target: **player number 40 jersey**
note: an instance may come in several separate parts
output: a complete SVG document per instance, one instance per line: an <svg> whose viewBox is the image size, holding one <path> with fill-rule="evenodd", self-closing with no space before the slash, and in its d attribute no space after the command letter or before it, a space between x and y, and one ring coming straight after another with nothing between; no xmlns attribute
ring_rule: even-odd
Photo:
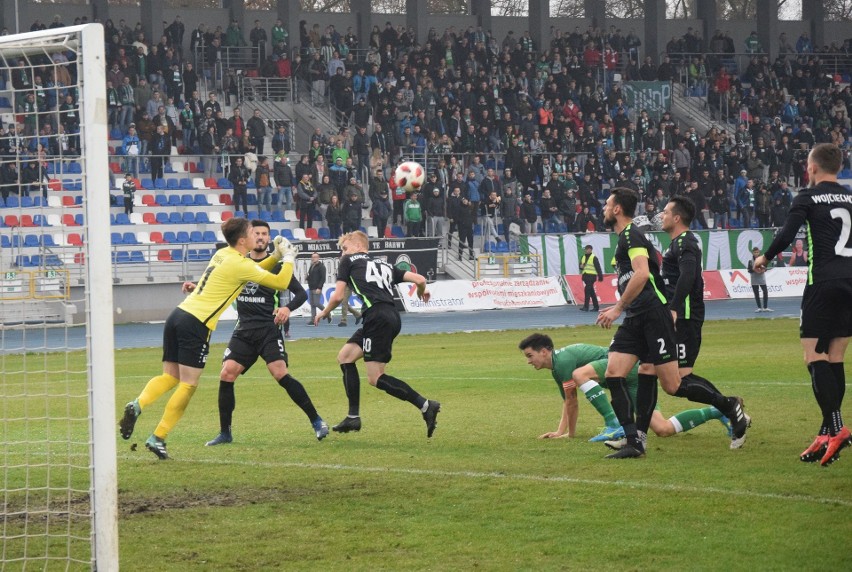
<svg viewBox="0 0 852 572"><path fill-rule="evenodd" d="M394 304L393 295L393 286L404 281L405 271L395 267L383 260L375 259L367 253L357 253L342 257L338 270L337 280L348 283L352 288L353 292L361 298L365 308L369 308L376 304Z"/></svg>

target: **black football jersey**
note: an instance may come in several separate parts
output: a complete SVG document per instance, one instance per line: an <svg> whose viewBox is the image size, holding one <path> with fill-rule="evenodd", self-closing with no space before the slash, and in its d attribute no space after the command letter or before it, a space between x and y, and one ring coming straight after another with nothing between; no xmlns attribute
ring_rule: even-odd
<svg viewBox="0 0 852 572"><path fill-rule="evenodd" d="M369 253L357 253L342 257L338 269L337 280L346 282L350 285L354 293L361 298L365 312L377 304L394 304L393 293L393 285L403 282L405 271L395 267L382 260L374 259Z"/></svg>
<svg viewBox="0 0 852 572"><path fill-rule="evenodd" d="M624 311L627 318L649 310L655 306L667 304L667 300L661 289L664 287L660 272L658 253L651 243L640 230L633 226L631 221L620 234L614 256L618 280L617 288L619 295L623 294L630 279L633 275L632 258L638 254L648 256L649 278L639 294Z"/></svg>
<svg viewBox="0 0 852 572"><path fill-rule="evenodd" d="M266 327L273 323L273 311L279 306L278 299L278 291L258 284L254 282L247 282L236 299L236 304L238 315L238 320L235 330L245 330ZM292 293L292 300L301 299L303 304L307 296L302 285L293 276L287 289ZM271 270L271 274L278 274L283 266L280 262Z"/></svg>
<svg viewBox="0 0 852 572"><path fill-rule="evenodd" d="M703 320L705 315L704 298L704 284L702 272L702 255L697 238L692 232L687 230L673 240L663 256L662 273L666 296L670 304L670 309L676 311L679 318L695 320ZM679 296L676 295L678 282L681 277L681 271L691 267L694 271L692 283L681 287Z"/></svg>
<svg viewBox="0 0 852 572"><path fill-rule="evenodd" d="M805 225L807 235L808 263L808 284L838 279L852 279L852 206L852 192L839 184L831 182L824 182L813 187L801 190L793 201L785 223L764 255L771 260L794 240L800 227Z"/></svg>

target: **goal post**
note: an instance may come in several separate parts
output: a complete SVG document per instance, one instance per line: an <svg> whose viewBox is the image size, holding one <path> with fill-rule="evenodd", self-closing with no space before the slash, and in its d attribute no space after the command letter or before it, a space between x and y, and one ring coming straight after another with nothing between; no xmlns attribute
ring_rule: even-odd
<svg viewBox="0 0 852 572"><path fill-rule="evenodd" d="M19 565L23 568L118 570L118 526L114 346L113 334L108 143L104 33L101 24L89 24L0 37L0 69L5 68L0 97L12 110L14 124L22 125L11 154L0 157L1 167L35 168L39 174L36 182L0 180L7 208L3 211L24 221L39 217L35 228L5 226L0 231L11 252L0 253L0 271L11 277L26 264L26 271L67 277L71 287L70 306L75 307L75 316L58 322L32 315L22 320L4 320L8 303L0 299L0 442L4 512L1 524L0 568ZM76 220L73 230L84 239L68 254L66 216ZM77 128L65 132L64 111L79 119ZM48 224L60 218L62 224Z"/></svg>

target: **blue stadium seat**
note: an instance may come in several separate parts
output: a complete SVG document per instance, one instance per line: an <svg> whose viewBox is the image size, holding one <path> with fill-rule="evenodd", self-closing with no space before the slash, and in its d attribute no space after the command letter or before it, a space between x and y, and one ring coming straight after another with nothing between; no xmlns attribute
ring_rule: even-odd
<svg viewBox="0 0 852 572"><path fill-rule="evenodd" d="M181 196L176 194L170 194L168 197L168 206L176 207L181 206L182 202L181 200Z"/></svg>
<svg viewBox="0 0 852 572"><path fill-rule="evenodd" d="M180 261L184 260L184 253L183 249L173 249L172 252L172 260L175 261Z"/></svg>
<svg viewBox="0 0 852 572"><path fill-rule="evenodd" d="M28 255L17 255L14 262L15 266L22 267L30 267L30 259Z"/></svg>
<svg viewBox="0 0 852 572"><path fill-rule="evenodd" d="M257 197L255 194L248 194L247 202L249 206L254 206L258 204Z"/></svg>
<svg viewBox="0 0 852 572"><path fill-rule="evenodd" d="M17 208L20 206L20 202L19 197L14 195L11 195L7 197L6 202L6 207L9 208Z"/></svg>
<svg viewBox="0 0 852 572"><path fill-rule="evenodd" d="M126 251L119 251L117 252L113 252L113 262L117 264L125 264L130 263L130 253Z"/></svg>
<svg viewBox="0 0 852 572"><path fill-rule="evenodd" d="M276 229L273 228L269 230L270 239L274 239L276 237L280 235L279 231Z"/></svg>
<svg viewBox="0 0 852 572"><path fill-rule="evenodd" d="M112 232L114 233L111 233L111 244L114 245L119 245L123 243L123 239L121 234L116 232Z"/></svg>
<svg viewBox="0 0 852 572"><path fill-rule="evenodd" d="M292 231L286 228L281 230L281 236L282 236L289 240L294 240L294 237Z"/></svg>
<svg viewBox="0 0 852 572"><path fill-rule="evenodd" d="M134 232L125 232L122 236L122 240L123 244L131 245L135 245L139 244L137 240L136 236Z"/></svg>
<svg viewBox="0 0 852 572"><path fill-rule="evenodd" d="M401 226L397 225L393 225L391 230L393 235L400 238L405 236L405 233Z"/></svg>
<svg viewBox="0 0 852 572"><path fill-rule="evenodd" d="M208 224L210 223L208 215L206 211L201 211L195 214L195 224Z"/></svg>
<svg viewBox="0 0 852 572"><path fill-rule="evenodd" d="M81 166L77 161L72 161L66 165L67 169L66 172L70 174L82 174Z"/></svg>
<svg viewBox="0 0 852 572"><path fill-rule="evenodd" d="M195 224L196 220L195 213L187 211L182 214L181 220L183 224Z"/></svg>
<svg viewBox="0 0 852 572"><path fill-rule="evenodd" d="M158 224L168 224L169 222L169 214L165 212L157 212L155 216L157 225Z"/></svg>
<svg viewBox="0 0 852 572"><path fill-rule="evenodd" d="M121 212L115 215L115 225L130 225L131 223L129 217L126 213Z"/></svg>
<svg viewBox="0 0 852 572"><path fill-rule="evenodd" d="M480 236L482 233L482 228L480 224L475 224L474 227L474 236Z"/></svg>
<svg viewBox="0 0 852 572"><path fill-rule="evenodd" d="M184 206L195 206L195 200L192 194L182 194L181 196L180 194L181 205Z"/></svg>
<svg viewBox="0 0 852 572"><path fill-rule="evenodd" d="M178 190L181 188L180 185L180 181L176 178L169 178L165 180L166 182L166 188L172 190Z"/></svg>
<svg viewBox="0 0 852 572"><path fill-rule="evenodd" d="M172 244L177 242L177 238L175 232L171 231L167 231L163 233L163 239L164 243Z"/></svg>
<svg viewBox="0 0 852 572"><path fill-rule="evenodd" d="M195 194L194 197L194 204L197 206L209 206L209 204L206 195L202 194Z"/></svg>
<svg viewBox="0 0 852 572"><path fill-rule="evenodd" d="M211 231L207 230L209 231L204 231L203 234L202 241L208 243L214 243L218 241L215 232Z"/></svg>
<svg viewBox="0 0 852 572"><path fill-rule="evenodd" d="M39 243L38 236L33 234L28 234L24 236L24 240L23 247L38 247Z"/></svg>
<svg viewBox="0 0 852 572"><path fill-rule="evenodd" d="M326 227L320 227L318 230L318 234L319 238L324 239L330 239L331 235L330 230Z"/></svg>
<svg viewBox="0 0 852 572"><path fill-rule="evenodd" d="M234 217L239 218L247 218L246 213L241 210L236 210L234 214Z"/></svg>
<svg viewBox="0 0 852 572"><path fill-rule="evenodd" d="M30 267L37 267L41 266L42 262L42 256L37 254L31 256L28 265Z"/></svg>
<svg viewBox="0 0 852 572"><path fill-rule="evenodd" d="M272 212L271 219L272 222L286 222L282 212L277 210Z"/></svg>
<svg viewBox="0 0 852 572"><path fill-rule="evenodd" d="M52 267L63 266L64 264L57 254L49 254L44 256L43 261L44 265Z"/></svg>
<svg viewBox="0 0 852 572"><path fill-rule="evenodd" d="M260 220L262 220L266 222L271 222L272 220L271 212L263 210L265 211L260 211L259 216Z"/></svg>
<svg viewBox="0 0 852 572"><path fill-rule="evenodd" d="M232 184L228 179L224 177L220 177L217 181L217 185L218 185L220 189L231 189L233 188Z"/></svg>
<svg viewBox="0 0 852 572"><path fill-rule="evenodd" d="M154 183L149 179L146 178L141 180L141 185L144 190L153 190L154 188Z"/></svg>
<svg viewBox="0 0 852 572"><path fill-rule="evenodd" d="M130 263L145 263L146 261L144 255L142 251L132 251L130 254Z"/></svg>
<svg viewBox="0 0 852 572"><path fill-rule="evenodd" d="M169 205L169 200L168 196L164 194L159 193L155 195L155 203L159 206L160 206L164 207Z"/></svg>
<svg viewBox="0 0 852 572"><path fill-rule="evenodd" d="M123 139L123 135L121 129L115 127L110 130L109 135L109 139L114 140L121 140Z"/></svg>
<svg viewBox="0 0 852 572"><path fill-rule="evenodd" d="M190 241L190 237L188 232L186 231L178 231L176 234L176 239L178 243L189 243Z"/></svg>
<svg viewBox="0 0 852 572"><path fill-rule="evenodd" d="M189 241L195 243L199 242L203 242L203 233L200 231L191 231L189 235Z"/></svg>
<svg viewBox="0 0 852 572"><path fill-rule="evenodd" d="M181 213L175 212L171 212L169 215L169 223L172 224L181 224L183 219Z"/></svg>
<svg viewBox="0 0 852 572"><path fill-rule="evenodd" d="M36 226L41 227L50 226L47 221L47 215L37 214L33 216L33 221Z"/></svg>
<svg viewBox="0 0 852 572"><path fill-rule="evenodd" d="M32 197L28 196L24 196L20 197L20 204L21 208L31 208L34 206Z"/></svg>
<svg viewBox="0 0 852 572"><path fill-rule="evenodd" d="M192 180L186 177L184 177L179 180L179 183L178 188L181 190L191 190L193 189Z"/></svg>
<svg viewBox="0 0 852 572"><path fill-rule="evenodd" d="M5 208L6 204L5 205L5 201L1 196L0 199L0 208Z"/></svg>
<svg viewBox="0 0 852 572"><path fill-rule="evenodd" d="M165 190L166 186L165 179L159 178L154 181L154 188L157 189Z"/></svg>
<svg viewBox="0 0 852 572"><path fill-rule="evenodd" d="M40 240L41 245L45 247L55 247L57 246L54 240L52 235L48 234L43 234L45 235L41 235Z"/></svg>
<svg viewBox="0 0 852 572"><path fill-rule="evenodd" d="M75 222L78 226L82 226L84 223L84 215L82 214L78 214L74 215Z"/></svg>
<svg viewBox="0 0 852 572"><path fill-rule="evenodd" d="M109 215L110 225L115 225L115 215L111 213Z"/></svg>

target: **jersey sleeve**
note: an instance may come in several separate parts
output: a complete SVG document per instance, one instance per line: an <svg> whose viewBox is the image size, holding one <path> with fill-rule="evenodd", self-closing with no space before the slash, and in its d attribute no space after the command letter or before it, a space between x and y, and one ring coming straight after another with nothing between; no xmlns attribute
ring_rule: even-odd
<svg viewBox="0 0 852 572"><path fill-rule="evenodd" d="M285 264L277 274L273 274L262 267L257 263L247 258L233 258L230 270L236 279L243 282L247 282L251 281L276 290L286 290L292 277L293 269L292 264Z"/></svg>
<svg viewBox="0 0 852 572"><path fill-rule="evenodd" d="M810 197L805 193L800 193L793 201L783 227L776 235L772 242L763 255L769 260L772 260L795 239L799 229L806 221L811 203Z"/></svg>
<svg viewBox="0 0 852 572"><path fill-rule="evenodd" d="M402 269L392 265L393 284L399 284L405 282L404 278L406 271Z"/></svg>
<svg viewBox="0 0 852 572"><path fill-rule="evenodd" d="M699 264L695 249L691 246L684 247L686 248L681 247L678 259L679 274L677 283L674 288L674 293L669 304L670 309L680 311L683 307L686 299L689 295L695 282L696 274L699 270Z"/></svg>
<svg viewBox="0 0 852 572"><path fill-rule="evenodd" d="M307 292L301 283L294 277L291 279L287 289L291 294L291 299L286 306L288 308L292 311L294 311L301 307L308 299Z"/></svg>
<svg viewBox="0 0 852 572"><path fill-rule="evenodd" d="M631 261L638 256L650 257L648 249L644 243L644 237L638 229L631 225L631 226L626 235L626 241L627 255Z"/></svg>
<svg viewBox="0 0 852 572"><path fill-rule="evenodd" d="M340 261L336 278L337 281L342 281L348 283L351 271L351 260L349 256L344 256Z"/></svg>

